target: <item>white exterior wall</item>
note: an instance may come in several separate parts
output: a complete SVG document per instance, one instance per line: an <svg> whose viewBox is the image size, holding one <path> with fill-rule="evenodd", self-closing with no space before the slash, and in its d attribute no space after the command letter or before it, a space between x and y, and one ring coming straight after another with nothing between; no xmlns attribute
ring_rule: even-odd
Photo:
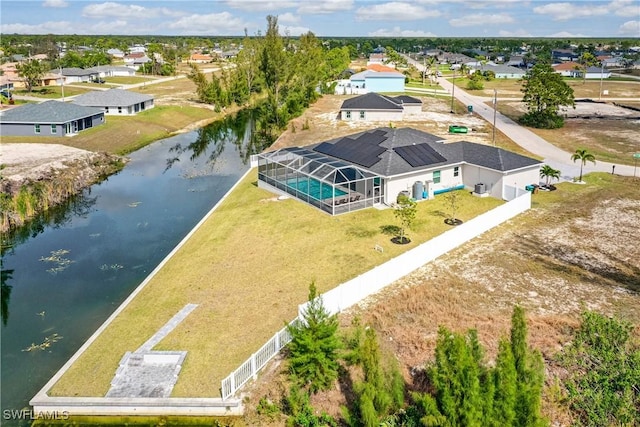
<svg viewBox="0 0 640 427"><path fill-rule="evenodd" d="M422 105L403 105L404 110L405 114L418 114L422 112Z"/></svg>
<svg viewBox="0 0 640 427"><path fill-rule="evenodd" d="M540 165L536 165L533 167L505 175L502 180L503 190L503 194L499 197L506 200L510 200L515 196L512 194L506 194L507 191L506 186L519 188L520 189L524 189L526 185L539 184L540 180L539 169L540 171Z"/></svg>
<svg viewBox="0 0 640 427"><path fill-rule="evenodd" d="M486 191L493 197L500 199L502 199L502 183L503 173L473 165L465 164L462 169L463 171L463 178L465 187L472 189L474 189L476 184L481 183L485 184Z"/></svg>
<svg viewBox="0 0 640 427"><path fill-rule="evenodd" d="M416 181L420 181L424 184L427 181L433 181L433 171L440 170L441 174L440 183L430 183L432 191L436 191L454 187L464 184L463 179L463 168L461 164L459 167L459 173L457 177L454 176L454 165L448 165L440 169L432 169L427 171L423 171L386 180L385 204L395 203L398 195L401 191L409 191L412 198L413 196L413 186Z"/></svg>
<svg viewBox="0 0 640 427"><path fill-rule="evenodd" d="M341 113L341 119L345 121L402 121L403 116L403 112L401 110L385 111L369 111L365 110L365 115L364 119L360 119L360 112L364 110L349 110L351 113L351 117L348 119L346 114L347 110L342 110Z"/></svg>

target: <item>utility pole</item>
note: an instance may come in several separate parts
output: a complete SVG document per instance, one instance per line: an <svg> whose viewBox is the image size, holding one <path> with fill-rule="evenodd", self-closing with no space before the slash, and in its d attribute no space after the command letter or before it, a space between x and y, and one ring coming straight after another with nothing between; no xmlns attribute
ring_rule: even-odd
<svg viewBox="0 0 640 427"><path fill-rule="evenodd" d="M426 58L423 58L423 62L422 79L422 84L424 87L425 82L426 66Z"/></svg>
<svg viewBox="0 0 640 427"><path fill-rule="evenodd" d="M492 138L494 147L496 144L496 125L497 105L497 89L494 88L494 92L493 109L494 109L493 114L493 136Z"/></svg>
<svg viewBox="0 0 640 427"><path fill-rule="evenodd" d="M601 100L602 92L603 81L603 77L604 61L602 61L601 64L601 70L600 85L599 100Z"/></svg>

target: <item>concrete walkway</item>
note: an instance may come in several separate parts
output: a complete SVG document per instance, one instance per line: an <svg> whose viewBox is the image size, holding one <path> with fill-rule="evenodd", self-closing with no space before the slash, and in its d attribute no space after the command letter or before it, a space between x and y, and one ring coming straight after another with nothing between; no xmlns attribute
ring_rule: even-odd
<svg viewBox="0 0 640 427"><path fill-rule="evenodd" d="M554 146L528 129L521 126L512 120L496 111L495 116L495 127L519 145L530 152L542 157L544 162L550 166L561 171L562 177L569 180L580 175L580 162L571 162L571 154ZM488 98L471 95L458 87L453 88L453 84L443 77L437 79L438 84L450 93L459 101L467 106L471 105L475 113L490 123L494 122L494 109L489 105L485 104ZM614 164L597 160L596 164L588 163L583 168L583 174L595 171L612 173ZM634 176L634 166L615 164L615 174L619 175ZM408 62L417 67L419 71L423 71L424 65L406 56ZM635 173L640 177L640 167Z"/></svg>
<svg viewBox="0 0 640 427"><path fill-rule="evenodd" d="M152 351L152 349L185 319L197 306L196 304L188 304L175 315L155 334L134 352L127 352L120 361L118 369L111 383L111 389L106 393L106 398L118 398L122 397L133 398L166 398L170 397L187 353L186 351Z"/></svg>

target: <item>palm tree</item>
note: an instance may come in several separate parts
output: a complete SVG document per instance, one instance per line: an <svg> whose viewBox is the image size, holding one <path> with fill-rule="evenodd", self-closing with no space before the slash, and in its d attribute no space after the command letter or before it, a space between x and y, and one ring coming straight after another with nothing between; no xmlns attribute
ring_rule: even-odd
<svg viewBox="0 0 640 427"><path fill-rule="evenodd" d="M596 163L595 156L587 151L586 149L577 149L575 153L571 156L571 160L575 161L580 160L581 161L580 174L579 181L582 181L582 175L583 167L586 163L588 161L594 164Z"/></svg>
<svg viewBox="0 0 640 427"><path fill-rule="evenodd" d="M560 178L560 170L553 169L551 166L545 164L541 167L540 172L540 177L542 178L546 178L546 182L545 186L549 187L549 182L550 178L555 178L553 179L559 180Z"/></svg>

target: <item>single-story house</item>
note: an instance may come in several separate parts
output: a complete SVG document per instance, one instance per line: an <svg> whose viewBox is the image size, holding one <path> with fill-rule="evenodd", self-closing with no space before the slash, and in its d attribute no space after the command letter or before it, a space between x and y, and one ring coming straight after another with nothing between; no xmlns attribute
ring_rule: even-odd
<svg viewBox="0 0 640 427"><path fill-rule="evenodd" d="M540 161L496 147L464 141L445 143L438 136L410 128L394 128L382 127L304 147L288 147L258 155L258 186L277 193L288 194L333 215L373 207L394 204L401 193L418 200L432 199L437 194L459 189L468 189L481 196L485 195L507 200L514 198L519 189L523 190L527 185L539 182Z"/></svg>
<svg viewBox="0 0 640 427"><path fill-rule="evenodd" d="M125 66L137 70L144 64L152 60L143 52L132 53L124 56L124 62Z"/></svg>
<svg viewBox="0 0 640 427"><path fill-rule="evenodd" d="M22 136L67 136L76 134L81 131L105 123L105 114L101 109L51 100L36 104L25 104L0 113L0 131L1 135Z"/></svg>
<svg viewBox="0 0 640 427"><path fill-rule="evenodd" d="M118 76L127 77L136 76L136 70L128 67L122 66L118 66L104 65L102 66L95 66L87 69L98 73L98 77L102 78L107 77L114 77Z"/></svg>
<svg viewBox="0 0 640 427"><path fill-rule="evenodd" d="M112 48L107 50L107 54L113 57L114 58L122 59L123 58L125 54L122 50L116 48Z"/></svg>
<svg viewBox="0 0 640 427"><path fill-rule="evenodd" d="M367 65L376 64L383 64L386 59L386 58L384 53L372 53L371 55L370 53L367 63Z"/></svg>
<svg viewBox="0 0 640 427"><path fill-rule="evenodd" d="M191 53L190 57L188 62L193 63L209 63L213 62L214 58L214 57L208 54L195 53Z"/></svg>
<svg viewBox="0 0 640 427"><path fill-rule="evenodd" d="M582 68L580 64L575 62L569 61L570 62L565 62L551 65L552 67L555 71L555 72L560 74L565 77L576 77L580 74L579 69Z"/></svg>
<svg viewBox="0 0 640 427"><path fill-rule="evenodd" d="M524 61L524 57L520 55L514 55L510 57L509 61L507 61L505 65L517 67L521 67L524 66L525 62Z"/></svg>
<svg viewBox="0 0 640 427"><path fill-rule="evenodd" d="M496 79L520 79L525 76L526 72L519 68L514 67L506 65L494 65L486 64L481 68L485 71L494 71Z"/></svg>
<svg viewBox="0 0 640 427"><path fill-rule="evenodd" d="M399 96L395 97L387 96L376 93L369 93L351 98L344 101L340 109L340 118L345 121L357 121L361 120L376 121L402 121L405 114L413 114L421 112L422 108L422 103L419 99L409 96Z"/></svg>
<svg viewBox="0 0 640 427"><path fill-rule="evenodd" d="M586 69L586 74L584 77L587 79L607 79L611 77L611 73L608 69L603 69L600 67L591 66ZM581 78L583 76L583 72L581 69L580 74Z"/></svg>
<svg viewBox="0 0 640 427"><path fill-rule="evenodd" d="M340 81L336 87L336 94L362 94L372 92L405 92L405 77L402 73L396 72L378 72L371 70L366 70L352 75L348 81Z"/></svg>
<svg viewBox="0 0 640 427"><path fill-rule="evenodd" d="M75 67L68 68L62 68L61 73L64 78L66 84L73 83L89 82L94 80L98 78L98 72L94 71L90 69L83 69Z"/></svg>
<svg viewBox="0 0 640 427"><path fill-rule="evenodd" d="M88 107L100 108L108 115L133 115L137 113L154 107L154 99L151 95L128 91L120 89L110 89L105 91L92 91L76 96L72 103Z"/></svg>

